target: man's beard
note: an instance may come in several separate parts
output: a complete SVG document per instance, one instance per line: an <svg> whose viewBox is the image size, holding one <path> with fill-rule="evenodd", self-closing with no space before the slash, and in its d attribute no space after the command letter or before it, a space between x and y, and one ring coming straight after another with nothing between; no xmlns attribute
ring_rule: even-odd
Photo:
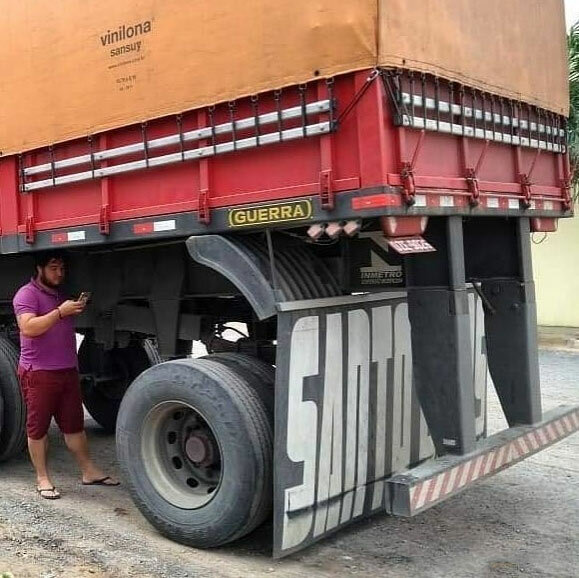
<svg viewBox="0 0 579 578"><path fill-rule="evenodd" d="M60 283L56 283L56 284L48 280L42 271L40 273L40 280L42 284L50 288L56 289L59 287Z"/></svg>

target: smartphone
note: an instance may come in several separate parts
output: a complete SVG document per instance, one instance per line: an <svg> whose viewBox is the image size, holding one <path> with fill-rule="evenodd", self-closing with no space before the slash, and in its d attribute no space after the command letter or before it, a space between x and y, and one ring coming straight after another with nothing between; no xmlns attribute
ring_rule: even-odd
<svg viewBox="0 0 579 578"><path fill-rule="evenodd" d="M90 292L81 292L81 293L78 298L77 301L86 303L90 300L91 294Z"/></svg>

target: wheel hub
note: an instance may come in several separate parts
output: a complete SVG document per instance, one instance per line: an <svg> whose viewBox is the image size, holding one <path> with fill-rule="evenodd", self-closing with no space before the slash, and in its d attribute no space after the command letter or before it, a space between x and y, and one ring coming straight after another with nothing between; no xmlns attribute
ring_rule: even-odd
<svg viewBox="0 0 579 578"><path fill-rule="evenodd" d="M208 467L214 463L214 452L213 445L207 436L202 433L195 433L188 438L185 444L185 451L188 458L196 465L202 467Z"/></svg>

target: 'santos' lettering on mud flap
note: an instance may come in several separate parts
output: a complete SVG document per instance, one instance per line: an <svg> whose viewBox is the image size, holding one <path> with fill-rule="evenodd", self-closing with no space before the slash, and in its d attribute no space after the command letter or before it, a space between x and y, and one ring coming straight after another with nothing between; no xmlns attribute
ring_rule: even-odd
<svg viewBox="0 0 579 578"><path fill-rule="evenodd" d="M310 219L313 214L313 208L311 200L307 199L306 200L252 207L238 208L230 210L228 214L228 222L230 227L238 228L273 223L297 221Z"/></svg>
<svg viewBox="0 0 579 578"><path fill-rule="evenodd" d="M279 321L276 424L275 551L277 555L289 553L354 520L385 508L385 479L412 465L434 456L434 449L425 420L412 387L412 357L407 303L400 292L395 299L384 295L370 303L353 303L346 307L313 307L281 313ZM470 299L477 423L477 435L486 435L486 380L487 370L483 331L484 325L482 308L477 295L471 294Z"/></svg>

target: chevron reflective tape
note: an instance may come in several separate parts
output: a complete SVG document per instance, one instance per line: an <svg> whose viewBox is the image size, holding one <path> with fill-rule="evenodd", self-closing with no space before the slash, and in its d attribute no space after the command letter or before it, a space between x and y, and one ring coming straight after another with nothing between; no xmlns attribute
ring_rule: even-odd
<svg viewBox="0 0 579 578"><path fill-rule="evenodd" d="M138 223L133 225L133 232L135 235L139 235L155 233L162 232L172 231L176 230L176 221L173 219L169 220L159 221L153 221Z"/></svg>
<svg viewBox="0 0 579 578"><path fill-rule="evenodd" d="M536 427L528 426L513 427L487 439L485 443L487 448L476 452L470 456L446 456L410 470L403 475L396 476L389 481L394 496L392 513L400 515L412 516L459 492L475 482L492 475L540 451L574 433L579 431L579 407L571 409L560 409L550 413L554 418L543 422Z"/></svg>
<svg viewBox="0 0 579 578"><path fill-rule="evenodd" d="M52 244L63 244L73 242L86 241L86 231L82 230L76 230L78 231L59 232L51 234L51 240Z"/></svg>

